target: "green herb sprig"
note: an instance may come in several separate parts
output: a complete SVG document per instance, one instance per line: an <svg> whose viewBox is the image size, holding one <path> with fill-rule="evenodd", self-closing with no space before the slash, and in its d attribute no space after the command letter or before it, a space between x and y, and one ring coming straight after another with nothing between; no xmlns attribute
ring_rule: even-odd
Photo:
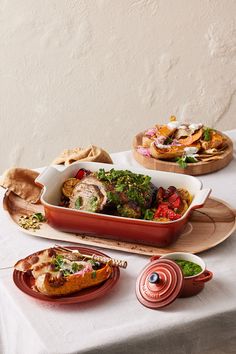
<svg viewBox="0 0 236 354"><path fill-rule="evenodd" d="M144 203L151 198L151 177L146 175L138 174L132 172L128 170L116 170L112 169L106 172L104 169L99 169L99 171L95 174L98 179L104 182L110 184L110 183L114 186L115 194L112 190L107 192L108 201L116 205L120 204L120 199L118 193L125 193L129 200L137 203L142 206L146 204Z"/></svg>
<svg viewBox="0 0 236 354"><path fill-rule="evenodd" d="M59 271L64 263L64 259L63 255L56 255L55 259L54 257L52 264L53 263L55 267L55 271Z"/></svg>
<svg viewBox="0 0 236 354"><path fill-rule="evenodd" d="M206 141L210 141L211 139L211 133L213 130L212 128L206 127L205 127L203 133L203 140Z"/></svg>
<svg viewBox="0 0 236 354"><path fill-rule="evenodd" d="M144 215L144 219L147 220L153 220L154 216L154 212L155 213L152 209L146 209Z"/></svg>
<svg viewBox="0 0 236 354"><path fill-rule="evenodd" d="M176 161L179 166L184 169L187 168L189 162L190 163L195 163L199 161L194 157L192 156L184 156L182 157L177 158L177 160Z"/></svg>

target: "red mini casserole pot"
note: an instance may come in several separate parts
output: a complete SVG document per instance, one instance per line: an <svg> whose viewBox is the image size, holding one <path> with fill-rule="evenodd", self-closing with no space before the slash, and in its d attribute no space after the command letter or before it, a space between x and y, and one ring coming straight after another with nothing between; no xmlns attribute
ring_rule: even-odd
<svg viewBox="0 0 236 354"><path fill-rule="evenodd" d="M196 255L190 253L180 252L176 252L172 253L166 254L160 257L160 259L179 260L177 259L189 261L197 264L202 267L202 272L201 272L196 275L185 277L184 278L183 287L179 295L179 297L187 297L195 295L199 293L204 287L205 283L211 280L213 276L212 272L206 269L206 265L202 258Z"/></svg>
<svg viewBox="0 0 236 354"><path fill-rule="evenodd" d="M158 256L153 256L150 263L143 269L138 278L136 284L136 295L139 301L145 306L150 308L157 309L168 305L174 301L178 297L189 297L197 294L203 290L205 283L211 280L213 276L213 273L206 269L205 262L199 257L193 254L182 252L168 253L160 257ZM179 265L174 260L183 260L192 262L198 264L202 269L202 271L196 275L185 277Z"/></svg>
<svg viewBox="0 0 236 354"><path fill-rule="evenodd" d="M95 235L98 237L154 245L160 247L168 246L176 240L184 228L190 217L193 210L203 206L211 191L209 188L203 189L201 181L196 177L174 173L141 169L130 167L128 168L131 172L150 176L152 182L155 186L167 188L172 185L178 188L184 188L188 190L193 197L193 199L188 209L182 217L177 220L168 222L157 222L153 221L129 218L77 210L59 206L61 195L61 188L64 181L69 178L74 177L79 169L83 168L94 172L102 168L108 171L112 169L121 170L126 170L128 166L103 164L91 162L86 162L82 163L78 162L66 167L58 166L50 166L36 178L35 183L43 187L43 192L41 196L41 202L44 206L46 219L51 226L62 231L91 235Z"/></svg>

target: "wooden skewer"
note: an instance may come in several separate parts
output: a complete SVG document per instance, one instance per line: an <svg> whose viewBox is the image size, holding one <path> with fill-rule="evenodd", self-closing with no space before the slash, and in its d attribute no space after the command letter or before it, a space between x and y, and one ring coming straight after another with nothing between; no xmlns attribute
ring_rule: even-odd
<svg viewBox="0 0 236 354"><path fill-rule="evenodd" d="M127 261L119 260L98 255L94 254L90 255L86 255L79 252L79 250L75 250L64 247L56 244L55 247L56 249L72 253L77 254L82 258L93 259L91 260L97 261L101 263L108 264L112 266L117 266L121 268L126 268L128 264Z"/></svg>
<svg viewBox="0 0 236 354"><path fill-rule="evenodd" d="M0 267L0 270L10 269L14 267L12 266L9 266L5 267Z"/></svg>

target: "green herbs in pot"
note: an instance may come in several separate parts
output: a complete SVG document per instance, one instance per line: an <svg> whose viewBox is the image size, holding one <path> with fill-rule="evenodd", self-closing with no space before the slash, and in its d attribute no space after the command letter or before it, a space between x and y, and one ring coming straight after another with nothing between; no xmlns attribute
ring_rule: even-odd
<svg viewBox="0 0 236 354"><path fill-rule="evenodd" d="M180 267L183 273L184 277L188 277L196 275L202 272L202 270L201 266L193 262L187 261L188 260L183 260L177 259L179 260L175 260L175 261Z"/></svg>

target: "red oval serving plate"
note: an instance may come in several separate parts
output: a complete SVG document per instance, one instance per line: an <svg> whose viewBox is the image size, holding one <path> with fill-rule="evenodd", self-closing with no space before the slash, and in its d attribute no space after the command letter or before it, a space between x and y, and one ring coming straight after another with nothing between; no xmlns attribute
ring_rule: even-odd
<svg viewBox="0 0 236 354"><path fill-rule="evenodd" d="M14 270L13 275L13 280L15 284L21 291L30 296L37 299L58 304L72 304L84 302L93 300L99 298L103 296L116 284L119 279L120 271L118 267L112 267L113 271L111 277L105 281L101 284L82 290L74 294L68 296L58 297L50 297L38 292L32 288L34 284L34 279L32 275L28 273L24 273L18 270ZM102 256L109 257L107 255L99 251L93 249L81 247L73 246L66 246L73 250L77 250L84 254L90 255L94 254Z"/></svg>

